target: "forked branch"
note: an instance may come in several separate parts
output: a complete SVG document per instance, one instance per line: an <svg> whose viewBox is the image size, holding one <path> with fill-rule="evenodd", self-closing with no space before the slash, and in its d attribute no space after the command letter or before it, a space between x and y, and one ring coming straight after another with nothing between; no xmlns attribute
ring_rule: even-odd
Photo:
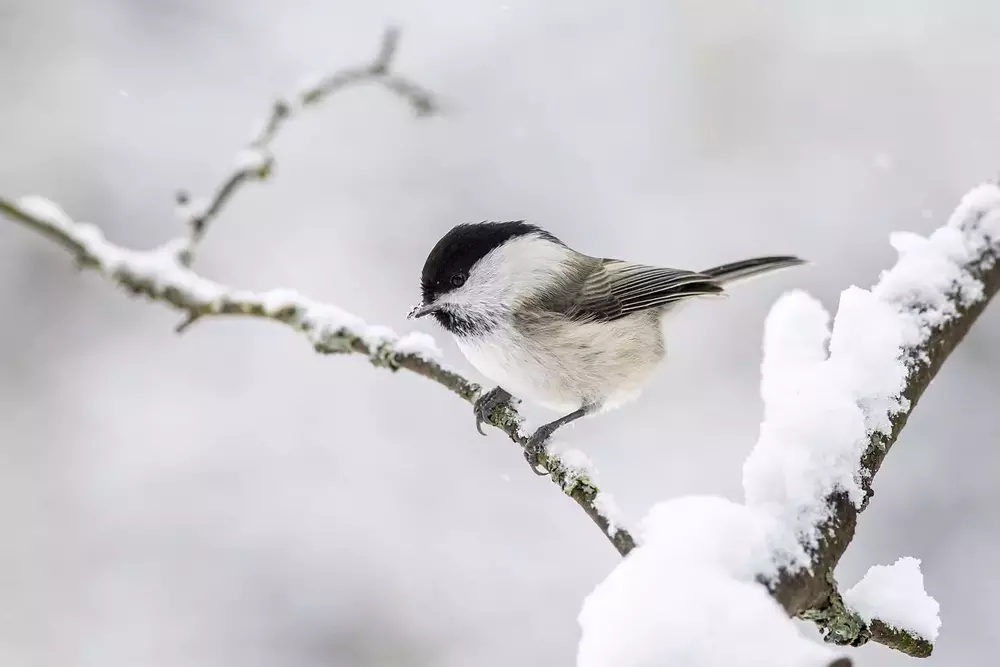
<svg viewBox="0 0 1000 667"><path fill-rule="evenodd" d="M370 326L358 317L288 290L257 292L233 289L203 277L191 269L196 245L230 200L248 182L266 178L276 163L270 145L292 115L352 85L372 81L399 96L421 115L433 113L437 107L431 93L392 71L399 35L393 29L385 33L377 56L366 65L340 70L313 83L292 98L275 101L264 123L210 197L198 199L181 192L177 197L187 229L182 236L150 251L134 251L108 242L98 227L73 220L56 205L41 198L0 199L0 213L50 239L69 251L82 267L93 269L123 290L172 307L185 314L180 330L201 318L232 314L279 322L305 335L319 354L354 353L366 356L372 364L392 370L405 369L435 381L470 404L480 396L483 388L439 363L432 340L421 334L398 336L384 327ZM872 640L914 655L929 655L930 643L876 621L867 626L843 605L833 577L834 569L853 538L860 510L841 493L829 496L829 521L818 527L819 543L811 548L811 567L784 571L777 582L769 582L772 594L790 615L815 620L833 641L855 645ZM903 396L909 407L893 416L891 434L872 436L862 463L866 472L864 487L870 494L872 480L905 424L909 414L942 365L1000 287L1000 268L995 238L962 269L983 287L979 299L964 302L956 293L952 316L940 322L923 341L906 351L910 372ZM623 557L636 547L635 538L622 526L610 497L599 489L590 463L580 452L549 453L542 454L540 464L564 493L576 501ZM488 418L522 448L527 441L519 412L509 406L499 406ZM908 305L916 312L928 306L917 299ZM970 226L982 223L982 216L969 221Z"/></svg>

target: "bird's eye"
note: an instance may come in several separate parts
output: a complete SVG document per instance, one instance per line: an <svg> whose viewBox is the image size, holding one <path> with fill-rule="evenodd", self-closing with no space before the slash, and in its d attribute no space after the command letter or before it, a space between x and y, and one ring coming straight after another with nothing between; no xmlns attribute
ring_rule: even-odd
<svg viewBox="0 0 1000 667"><path fill-rule="evenodd" d="M466 277L463 273L459 273L452 276L450 280L451 285L457 288L462 286L466 281Z"/></svg>

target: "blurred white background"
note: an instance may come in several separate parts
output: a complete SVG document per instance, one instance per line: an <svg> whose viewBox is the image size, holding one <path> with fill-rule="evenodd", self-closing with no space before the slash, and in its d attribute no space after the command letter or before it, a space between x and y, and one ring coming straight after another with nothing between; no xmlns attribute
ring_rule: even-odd
<svg viewBox="0 0 1000 667"><path fill-rule="evenodd" d="M758 3L751 0L338 1L312 0L0 0L0 187L5 195L44 194L123 244L147 248L178 233L171 196L180 187L207 194L277 94L294 89L303 76L367 60L389 21L405 28L397 68L440 94L445 115L418 122L398 100L375 88L355 89L295 122L275 145L279 163L272 182L243 191L209 233L197 267L212 278L245 288L292 287L403 331L425 253L446 229L461 221L529 218L586 252L692 269L763 253L797 253L814 265L749 284L728 299L692 305L674 324L671 360L637 404L568 429L562 436L595 458L605 485L635 520L655 501L693 492L741 497L741 463L758 435L760 342L766 309L783 290L804 286L834 308L841 288L870 285L894 259L886 234L895 229L928 232L943 221L964 190L1000 171L1000 4L869 0ZM574 504L528 470L518 450L497 431L478 437L469 406L419 377L371 369L362 358L318 358L304 340L275 325L235 320L205 321L178 338L175 312L126 298L94 275L77 273L60 249L3 220L0 235L0 660L3 667L530 666L573 664L580 601L614 566L617 555ZM980 666L992 658L996 626L998 524L1000 309L992 307L938 376L876 481L874 497L838 575L848 587L871 565L910 555L922 558L927 590L942 603L942 634L929 666ZM897 667L913 660L874 645L857 651L858 664ZM438 336L451 363L468 370L450 339Z"/></svg>

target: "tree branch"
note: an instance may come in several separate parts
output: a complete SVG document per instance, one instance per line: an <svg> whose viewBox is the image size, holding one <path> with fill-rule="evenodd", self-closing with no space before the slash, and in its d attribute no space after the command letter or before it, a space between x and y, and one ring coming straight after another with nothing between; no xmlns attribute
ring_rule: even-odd
<svg viewBox="0 0 1000 667"><path fill-rule="evenodd" d="M391 71L393 60L398 49L399 33L398 29L386 29L378 53L370 63L357 67L341 69L302 88L291 101L279 97L273 104L267 118L246 148L240 151L235 158L233 168L216 188L212 197L192 199L185 191L178 192L176 197L180 215L189 227L190 244L181 258L185 265L189 265L193 258L194 247L203 237L208 226L220 213L229 200L248 182L266 179L274 169L275 159L270 149L272 143L280 131L295 114L309 106L316 105L337 92L354 85L369 82L378 84L402 98L420 116L433 114L436 110L436 104L431 93L415 83Z"/></svg>
<svg viewBox="0 0 1000 667"><path fill-rule="evenodd" d="M365 324L364 320L330 305L318 303L289 289L254 292L233 289L200 276L180 261L188 240L182 237L150 251L135 251L106 242L99 228L71 220L58 206L38 197L25 197L15 203L0 197L0 213L53 240L73 254L81 267L93 269L129 293L168 305L187 314L185 324L200 318L229 315L274 320L306 335L317 352L324 354L356 353L366 356L373 365L394 370L405 369L434 381L471 404L481 395L483 388L438 363L432 338L417 332L400 337L384 327ZM577 502L623 556L634 547L634 540L615 518L613 506L597 485L594 472L579 452L553 453L542 454L540 462L563 492ZM523 420L516 409L500 406L490 416L490 422L523 447L528 437L521 431Z"/></svg>
<svg viewBox="0 0 1000 667"><path fill-rule="evenodd" d="M929 657L933 650L933 644L927 639L902 629L895 628L878 619L866 624L861 617L846 607L836 586L836 582L831 579L828 596L824 606L807 608L797 613L800 618L811 621L817 625L823 633L827 642L837 645L859 647L871 640L914 657Z"/></svg>
<svg viewBox="0 0 1000 667"><path fill-rule="evenodd" d="M1000 286L1000 187L988 183L967 193L948 221L927 238L900 232L890 238L900 257L871 290L850 287L842 292L835 320L817 300L798 290L785 294L773 306L765 324L761 390L765 410L758 440L743 467L744 503L715 496L690 496L658 502L643 518L643 545L616 567L586 599L579 617L582 633L578 654L579 663L593 666L685 663L723 664L779 662L847 667L851 660L805 640L784 616L795 616L815 622L829 643L858 646L872 640L913 656L929 656L940 625L938 603L926 593L917 559L900 559L891 566L876 566L842 597L835 580L835 566L853 538L858 515L870 499L872 479L923 391ZM711 618L705 632L692 637L690 618Z"/></svg>
<svg viewBox="0 0 1000 667"><path fill-rule="evenodd" d="M902 357L909 371L901 403L904 408L889 416L891 427L886 434L877 431L872 434L861 459L862 482L865 498L860 507L850 501L846 493L838 492L828 497L829 517L815 532L819 542L808 547L812 567L799 569L785 568L771 588L773 595L790 615L815 620L832 643L855 646L874 641L916 657L930 656L933 646L928 640L876 620L867 625L843 605L834 575L835 568L854 537L859 515L874 494L872 483L886 456L899 437L912 411L949 355L959 344L1000 288L1000 225L997 218L1000 213L1000 192L995 185L984 185L967 196L944 229L956 233L968 245L974 237L982 240L981 246L963 263L946 303L935 303L924 295L913 293L895 306L928 324L928 331L920 342L902 350ZM979 203L976 197L990 199L987 204Z"/></svg>
<svg viewBox="0 0 1000 667"><path fill-rule="evenodd" d="M394 370L405 369L437 382L471 404L481 395L483 388L436 362L436 349L431 338L419 332L400 337L383 327L368 325L361 318L288 290L272 290L258 293L233 289L205 278L191 270L194 250L213 220L245 183L266 178L275 164L269 145L297 109L315 104L354 84L374 81L402 98L420 115L431 114L438 108L430 92L390 70L398 45L399 31L387 30L377 55L368 65L340 70L305 87L297 96L296 104L280 99L275 102L266 121L249 146L238 154L234 170L224 179L211 199L195 203L183 192L178 197L189 233L150 251L135 251L106 242L99 227L74 221L55 204L39 197L25 197L15 202L0 198L0 213L45 236L73 254L81 267L95 270L127 292L174 307L186 314L176 331L181 332L204 317L230 315L278 321L306 335L317 352L324 354L354 353L365 355L373 365ZM634 547L634 541L617 516L617 511L610 496L599 489L593 467L583 454L573 451L558 454L550 451L541 456L540 464L564 493L577 502L623 556ZM528 438L521 430L523 419L514 408L500 406L490 416L490 422L523 448Z"/></svg>

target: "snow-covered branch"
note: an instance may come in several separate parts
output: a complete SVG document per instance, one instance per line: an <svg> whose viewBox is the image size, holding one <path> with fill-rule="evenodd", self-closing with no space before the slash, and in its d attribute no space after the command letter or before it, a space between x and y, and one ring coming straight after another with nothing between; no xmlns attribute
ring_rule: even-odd
<svg viewBox="0 0 1000 667"><path fill-rule="evenodd" d="M38 196L26 196L14 201L0 197L0 213L58 243L72 254L80 267L93 269L132 295L141 295L179 310L186 316L177 329L179 333L199 319L226 314L278 321L305 335L319 354L354 353L364 355L376 366L392 370L405 369L435 381L471 404L483 393L481 387L437 362L438 351L431 337L418 332L400 336L385 326L367 324L363 319L331 305L318 303L292 290L280 289L258 292L234 289L203 277L191 268L195 248L214 218L245 182L266 177L275 163L268 146L285 123L298 109L317 103L352 84L369 81L383 85L409 103L421 115L436 111L434 97L420 86L390 71L399 33L390 29L384 36L378 55L369 65L340 70L311 83L295 96L296 102L279 99L249 147L238 153L234 167L210 199L192 201L185 193L180 196L182 216L188 227L185 234L149 251L126 249L106 240L99 226L73 220L56 204ZM600 490L592 464L583 453L571 450L544 454L540 462L563 492L577 502L622 555L635 546L609 494ZM492 413L490 421L523 447L528 437L521 429L523 421L516 409L502 406Z"/></svg>
<svg viewBox="0 0 1000 667"><path fill-rule="evenodd" d="M940 627L938 602L926 593L919 560L911 557L903 557L890 566L873 565L861 581L843 594L843 601L847 609L866 623L874 639L880 643L892 646L910 645L901 650L911 654L929 654Z"/></svg>
<svg viewBox="0 0 1000 667"><path fill-rule="evenodd" d="M829 643L857 646L872 640L917 657L930 656L940 623L937 603L926 594L916 559L903 559L891 568L874 567L861 583L841 596L834 570L854 536L858 516L873 495L872 481L915 405L943 363L1000 287L1000 186L987 183L968 192L946 224L926 238L905 232L891 236L900 260L869 290L852 287L843 292L834 324L821 304L801 291L784 295L773 308L766 324L761 390L766 410L759 438L744 467L745 504L718 498L681 498L656 505L642 523L642 543L590 596L583 607L579 667L635 667L653 665L786 664L790 666L843 664L845 659L799 638L784 614L815 621ZM704 628L693 628L691 618L706 618Z"/></svg>
<svg viewBox="0 0 1000 667"><path fill-rule="evenodd" d="M790 521L801 549L783 554L787 561L772 582L775 596L790 614L797 615L840 607L833 571L854 535L858 514L868 506L874 477L924 391L1000 287L1000 187L987 183L968 192L946 224L927 238L900 232L890 238L900 258L870 291L854 288L844 291L832 331L818 326L822 308L799 295L778 304L769 323L770 353L785 357L764 361L764 394L767 411L759 442L743 473L748 502ZM932 637L916 628L899 628L887 618L885 623L861 624L857 633L836 637L837 642L854 645L866 642L866 636L914 655L930 655ZM801 331L812 322L814 341ZM887 632L887 626L915 632ZM796 352L779 353L781 346Z"/></svg>
<svg viewBox="0 0 1000 667"><path fill-rule="evenodd" d="M316 351L323 354L350 353L365 355L374 366L412 371L438 383L472 404L482 393L481 387L437 362L438 352L432 338L420 332L399 336L387 327L367 324L362 318L284 288L260 292L234 289L203 277L186 265L189 237L178 238L150 251L135 251L107 242L98 226L72 220L58 205L37 196L27 196L14 202L0 198L0 212L57 242L72 253L81 267L94 269L126 291L173 307L187 314L181 328L200 318L223 315L252 317L280 322L306 335ZM539 465L547 470L555 483L584 509L621 554L625 554L635 545L630 534L624 529L610 496L599 489L591 463L578 450L544 454ZM526 444L528 435L521 431L523 420L514 408L499 407L489 419L521 446Z"/></svg>

